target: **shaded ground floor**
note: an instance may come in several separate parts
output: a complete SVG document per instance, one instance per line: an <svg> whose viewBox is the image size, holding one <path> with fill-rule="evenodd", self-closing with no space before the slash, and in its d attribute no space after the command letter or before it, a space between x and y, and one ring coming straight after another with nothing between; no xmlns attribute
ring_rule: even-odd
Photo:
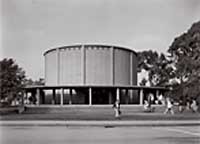
<svg viewBox="0 0 200 144"><path fill-rule="evenodd" d="M166 88L160 87L149 87L129 86L31 86L33 87L29 87L25 88L24 102L25 104L46 105L52 104L53 105L68 105L77 104L92 105L96 105L103 104L101 105L109 104L113 104L115 100L120 100L121 105L122 104L138 104L143 105L144 101L145 100L146 100L149 94L153 94L154 98L152 102L154 104L160 95L164 95L167 90Z"/></svg>

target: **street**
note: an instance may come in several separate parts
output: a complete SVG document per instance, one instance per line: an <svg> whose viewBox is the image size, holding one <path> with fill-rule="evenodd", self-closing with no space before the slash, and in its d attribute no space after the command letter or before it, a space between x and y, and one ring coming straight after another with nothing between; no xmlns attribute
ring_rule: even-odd
<svg viewBox="0 0 200 144"><path fill-rule="evenodd" d="M96 143L99 144L119 144L123 143L130 144L134 143L135 144L177 144L200 144L200 126L178 126L152 127L148 126L148 127L92 127L86 127L68 126L70 127L62 126L53 126L49 127L45 126L0 126L0 144L28 144L32 143L37 144L92 144Z"/></svg>

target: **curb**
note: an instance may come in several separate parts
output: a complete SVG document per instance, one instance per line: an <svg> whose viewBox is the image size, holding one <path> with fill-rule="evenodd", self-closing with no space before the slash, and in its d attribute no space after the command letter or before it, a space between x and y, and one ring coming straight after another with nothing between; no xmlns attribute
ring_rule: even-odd
<svg viewBox="0 0 200 144"><path fill-rule="evenodd" d="M57 126L76 127L103 127L107 128L118 127L128 127L150 126L198 126L200 125L200 121L193 120L185 121L180 120L178 121L139 121L127 121L121 120L123 121L117 120L113 121L0 121L0 126Z"/></svg>

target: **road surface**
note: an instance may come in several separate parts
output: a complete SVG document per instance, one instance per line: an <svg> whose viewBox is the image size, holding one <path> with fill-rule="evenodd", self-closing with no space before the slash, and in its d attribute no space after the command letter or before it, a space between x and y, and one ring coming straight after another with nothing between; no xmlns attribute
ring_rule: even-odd
<svg viewBox="0 0 200 144"><path fill-rule="evenodd" d="M49 127L45 126L0 126L0 144L28 144L32 143L37 144L120 144L124 143L129 144L200 144L200 126L178 126L152 127L119 127L84 127L68 126L70 127L62 126L53 126Z"/></svg>

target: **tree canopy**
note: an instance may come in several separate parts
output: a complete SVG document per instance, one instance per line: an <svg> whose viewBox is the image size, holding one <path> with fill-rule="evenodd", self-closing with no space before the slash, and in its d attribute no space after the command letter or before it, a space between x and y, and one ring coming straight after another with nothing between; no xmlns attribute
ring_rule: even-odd
<svg viewBox="0 0 200 144"><path fill-rule="evenodd" d="M190 29L186 32L179 36L179 37L175 38L173 42L169 48L168 51L170 55L171 61L175 68L174 71L175 75L174 76L175 81L176 79L176 83L174 86L174 90L173 94L177 95L178 96L187 96L196 98L196 97L200 96L200 21L195 23L194 23Z"/></svg>
<svg viewBox="0 0 200 144"><path fill-rule="evenodd" d="M37 79L39 80L35 80L35 81L30 78L29 79L25 79L25 84L26 86L30 86L37 85L35 86L40 85L44 85L45 84L45 80L42 78Z"/></svg>
<svg viewBox="0 0 200 144"><path fill-rule="evenodd" d="M9 103L14 99L18 98L19 97L21 92L22 92L22 88L24 87L25 73L22 68L17 65L13 59L6 59L6 58L0 61L0 100L6 101Z"/></svg>
<svg viewBox="0 0 200 144"><path fill-rule="evenodd" d="M138 55L138 71L141 72L142 70L143 69L147 71L148 71L148 80L151 86L163 86L168 85L169 81L173 74L173 70L171 66L170 65L169 61L165 55L163 53L159 54L155 51L150 50L148 51L139 52ZM142 85L144 84L144 80L143 79Z"/></svg>
<svg viewBox="0 0 200 144"><path fill-rule="evenodd" d="M170 95L176 99L183 97L191 97L195 98L200 97L200 21L193 24L191 28L186 32L179 36L175 38L168 50L168 57L163 54L159 54L156 52L150 50L141 52L138 53L138 69L139 73L142 69L148 71L148 80L152 86L171 86L173 90L171 91ZM147 82L143 80L142 84Z"/></svg>

